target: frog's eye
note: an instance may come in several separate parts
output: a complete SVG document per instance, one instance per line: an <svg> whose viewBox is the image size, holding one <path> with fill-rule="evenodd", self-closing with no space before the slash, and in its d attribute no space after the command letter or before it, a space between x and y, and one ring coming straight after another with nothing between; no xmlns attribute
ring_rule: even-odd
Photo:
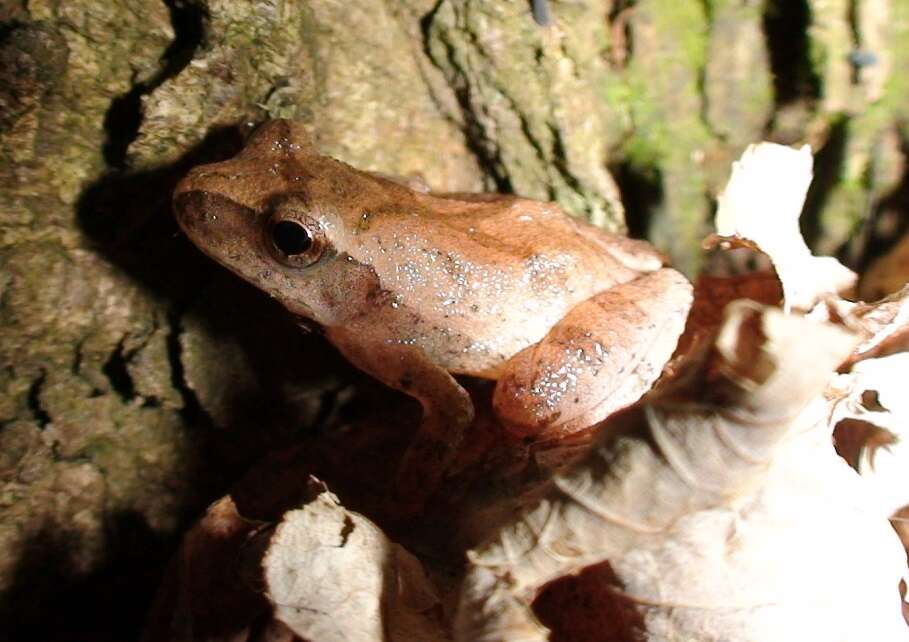
<svg viewBox="0 0 909 642"><path fill-rule="evenodd" d="M321 256L324 244L317 226L308 226L298 220L290 219L282 219L274 222L270 227L269 232L271 243L279 259L283 262L296 267L306 267L316 262Z"/></svg>
<svg viewBox="0 0 909 642"><path fill-rule="evenodd" d="M310 249L313 243L312 237L304 226L294 221L289 221L285 220L277 223L272 229L272 239L277 249L286 255L291 256L303 253Z"/></svg>

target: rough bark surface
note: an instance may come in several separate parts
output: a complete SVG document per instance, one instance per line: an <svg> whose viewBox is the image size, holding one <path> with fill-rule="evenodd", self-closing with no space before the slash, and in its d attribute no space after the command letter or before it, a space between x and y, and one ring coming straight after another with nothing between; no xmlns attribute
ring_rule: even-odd
<svg viewBox="0 0 909 642"><path fill-rule="evenodd" d="M527 0L380 0L291 2L278 0L12 0L0 4L0 593L0 639L129 639L135 636L178 531L259 455L332 423L361 380L318 340L304 336L268 301L208 262L178 234L170 214L170 190L188 166L234 153L248 124L279 116L302 119L323 151L359 167L397 174L419 173L438 190L504 189L561 203L566 209L614 230L628 227L661 245L690 273L700 263L698 246L715 194L744 145L765 135L786 143L807 141L819 149L817 186L808 197L815 245L824 254L841 248L857 264L905 224L907 181L903 170L909 87L909 24L909 4L901 0L801 1L551 0L552 26L535 24Z"/></svg>

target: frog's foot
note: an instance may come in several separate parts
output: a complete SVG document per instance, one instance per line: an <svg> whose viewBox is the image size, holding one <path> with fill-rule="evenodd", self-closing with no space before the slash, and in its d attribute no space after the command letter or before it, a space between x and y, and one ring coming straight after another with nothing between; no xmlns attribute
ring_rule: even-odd
<svg viewBox="0 0 909 642"><path fill-rule="evenodd" d="M634 403L651 388L675 349L685 325L692 298L692 287L681 274L669 268L664 268L598 294L574 307L540 342L521 351L506 363L493 397L494 410L507 429L516 434L542 439L558 438L592 426L617 411Z"/></svg>
<svg viewBox="0 0 909 642"><path fill-rule="evenodd" d="M373 341L367 333L351 329L327 328L326 333L330 339L354 365L390 387L410 395L420 402L423 412L421 423L399 466L394 485L394 512L403 516L413 515L422 509L427 498L436 490L457 456L464 434L473 421L474 407L469 394L447 371L432 362L423 350L415 346L405 344Z"/></svg>

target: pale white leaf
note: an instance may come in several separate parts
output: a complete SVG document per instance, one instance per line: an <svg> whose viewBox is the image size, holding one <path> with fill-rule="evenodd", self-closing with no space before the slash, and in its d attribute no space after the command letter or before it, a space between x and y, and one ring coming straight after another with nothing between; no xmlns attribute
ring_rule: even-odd
<svg viewBox="0 0 909 642"><path fill-rule="evenodd" d="M363 516L345 509L331 493L323 492L300 509L287 512L276 528L262 562L268 599L273 603L275 617L303 639L321 642L406 642L417 639L433 642L441 642L447 638L429 614L439 601L418 560L387 538L377 526Z"/></svg>
<svg viewBox="0 0 909 642"><path fill-rule="evenodd" d="M892 438L892 443L875 447L874 443L864 445L858 454L856 468L869 487L872 497L879 503L882 516L888 516L909 503L909 397L906 393L906 386L909 379L909 353L899 353L888 356L860 361L854 365L849 373L839 376L835 386L845 391L845 396L836 403L832 416L835 424L846 418L853 418L887 431Z"/></svg>
<svg viewBox="0 0 909 642"><path fill-rule="evenodd" d="M774 265L782 285L786 308L809 309L818 298L826 293L837 293L852 288L857 275L831 257L816 257L812 255L799 231L799 219L812 178L812 154L807 145L798 150L784 146L765 142L747 147L739 161L733 163L732 175L719 200L715 223L718 236L751 242L768 256Z"/></svg>

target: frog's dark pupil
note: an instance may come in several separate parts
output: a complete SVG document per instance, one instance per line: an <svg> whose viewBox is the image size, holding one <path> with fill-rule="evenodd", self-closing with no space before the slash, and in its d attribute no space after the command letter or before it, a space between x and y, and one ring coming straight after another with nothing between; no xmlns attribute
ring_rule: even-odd
<svg viewBox="0 0 909 642"><path fill-rule="evenodd" d="M280 221L273 226L272 231L272 238L275 245L280 251L286 255L290 256L306 252L312 245L312 238L303 225L293 221Z"/></svg>

